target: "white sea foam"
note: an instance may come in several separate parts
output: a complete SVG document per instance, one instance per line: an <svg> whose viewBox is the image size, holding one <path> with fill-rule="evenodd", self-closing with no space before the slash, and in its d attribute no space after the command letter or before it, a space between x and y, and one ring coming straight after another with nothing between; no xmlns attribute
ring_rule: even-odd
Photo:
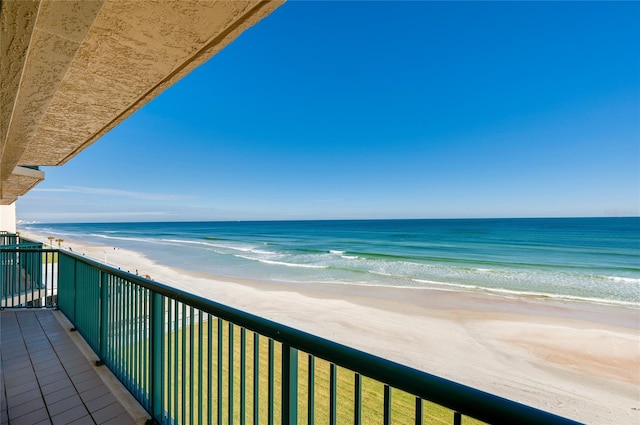
<svg viewBox="0 0 640 425"><path fill-rule="evenodd" d="M562 294L556 294L541 292L515 291L513 290L493 288L481 288L484 290L501 294L507 294L519 296L528 296L539 297L563 300L570 300L603 304L623 305L625 306L640 307L640 303L636 302L615 300L606 299L589 297L585 297Z"/></svg>
<svg viewBox="0 0 640 425"><path fill-rule="evenodd" d="M91 234L88 236L95 237L106 239L116 240L131 241L149 243L159 243L155 240L151 239L138 238L130 237L120 237L110 236L99 234Z"/></svg>
<svg viewBox="0 0 640 425"><path fill-rule="evenodd" d="M277 253L271 251L267 251L258 249L252 249L251 252L253 253L265 255L277 255Z"/></svg>
<svg viewBox="0 0 640 425"><path fill-rule="evenodd" d="M385 272L377 271L369 271L369 273L382 276L389 277L401 277L394 274Z"/></svg>
<svg viewBox="0 0 640 425"><path fill-rule="evenodd" d="M501 288L491 288L473 285L469 285L443 282L419 279L411 279L416 282L448 287L470 289L475 291L479 291L519 297L534 297L587 302L602 304L609 304L636 307L640 307L640 303L636 302L605 299L599 298L585 297L563 294L555 294L543 292L527 291L520 291Z"/></svg>
<svg viewBox="0 0 640 425"><path fill-rule="evenodd" d="M309 264L291 263L285 262L252 257L240 255L235 255L235 257L241 258L266 264L275 265L280 265L288 267L308 268L319 269L325 269L330 266L322 265Z"/></svg>
<svg viewBox="0 0 640 425"><path fill-rule="evenodd" d="M609 280L610 281L626 283L633 284L640 284L640 278L621 277L615 276L602 276L605 280Z"/></svg>
<svg viewBox="0 0 640 425"><path fill-rule="evenodd" d="M451 283L420 279L411 279L412 281L420 283L424 283L436 285L453 287L469 289L484 289L474 285L457 284Z"/></svg>
<svg viewBox="0 0 640 425"><path fill-rule="evenodd" d="M345 253L345 251L337 250L330 250L329 252L332 254L340 255Z"/></svg>
<svg viewBox="0 0 640 425"><path fill-rule="evenodd" d="M162 241L183 244L201 245L216 248L220 248L227 249L244 252L253 252L257 253L274 254L267 251L258 250L251 246L239 246L230 244L216 243L207 242L199 241L194 241L175 239L162 239Z"/></svg>

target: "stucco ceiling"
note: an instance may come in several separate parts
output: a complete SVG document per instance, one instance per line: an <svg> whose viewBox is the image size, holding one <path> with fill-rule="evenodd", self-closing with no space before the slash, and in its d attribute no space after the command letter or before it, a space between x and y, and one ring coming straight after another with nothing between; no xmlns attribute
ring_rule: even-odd
<svg viewBox="0 0 640 425"><path fill-rule="evenodd" d="M161 92L214 55L246 29L276 9L284 0L263 1L213 0L198 1L100 0L55 1L49 0L2 0L0 14L0 106L0 204L11 204L44 178L44 173L32 167L62 165Z"/></svg>

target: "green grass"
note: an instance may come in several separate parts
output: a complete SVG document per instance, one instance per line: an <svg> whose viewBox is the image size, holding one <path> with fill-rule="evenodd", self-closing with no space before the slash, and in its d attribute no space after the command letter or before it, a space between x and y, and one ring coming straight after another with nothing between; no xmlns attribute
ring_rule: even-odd
<svg viewBox="0 0 640 425"><path fill-rule="evenodd" d="M165 334L165 354L171 351L171 363L165 371L164 401L165 411L170 409L174 417L189 423L193 414L194 423L199 423L200 416L205 424L210 413L214 424L218 419L218 348L222 349L222 422L227 423L230 410L228 405L229 395L229 369L233 369L233 423L240 423L241 375L241 328L233 326L233 364L229 360L229 323L222 321L222 347L217 347L218 329L218 319L212 318L211 322L207 321L177 330L173 329ZM323 424L329 423L329 389L330 363L316 357L314 369L314 418L316 423ZM362 383L362 424L381 424L383 420L384 385L372 379L363 376ZM353 423L354 411L354 372L338 367L337 372L337 424ZM268 424L268 366L268 338L259 337L258 393L259 424ZM254 333L246 330L245 402L245 413L246 423L253 423L254 383ZM392 389L392 424L414 424L415 397L399 390ZM298 423L307 423L309 390L307 378L309 365L307 354L300 352L298 356ZM275 424L281 422L281 344L274 342L274 373L273 416ZM424 424L453 424L453 411L426 401L423 405ZM209 323L213 326L212 352L208 350ZM481 422L464 417L463 424L480 424ZM209 367L212 373L210 382ZM209 385L212 390L209 398ZM168 360L165 356L165 368ZM212 406L208 401L211 397Z"/></svg>
<svg viewBox="0 0 640 425"><path fill-rule="evenodd" d="M42 264L57 264L58 262L58 252L50 252L48 253L43 253L42 256Z"/></svg>

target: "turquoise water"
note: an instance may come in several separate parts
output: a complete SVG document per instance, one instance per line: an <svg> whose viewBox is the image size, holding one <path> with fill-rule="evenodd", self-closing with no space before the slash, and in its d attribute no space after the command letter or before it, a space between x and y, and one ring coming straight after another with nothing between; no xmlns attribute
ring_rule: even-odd
<svg viewBox="0 0 640 425"><path fill-rule="evenodd" d="M138 251L163 264L225 276L276 282L313 284L323 282L350 285L381 285L393 287L424 287L443 290L486 292L508 296L536 296L640 306L640 217L621 218L591 218L404 220L228 222L35 224L23 225L24 229L53 234L57 237L82 240Z"/></svg>

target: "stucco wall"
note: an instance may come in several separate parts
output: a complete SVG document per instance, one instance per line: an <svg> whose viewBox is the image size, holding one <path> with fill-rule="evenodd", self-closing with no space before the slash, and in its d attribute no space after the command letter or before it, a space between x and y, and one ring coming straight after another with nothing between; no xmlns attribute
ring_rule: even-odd
<svg viewBox="0 0 640 425"><path fill-rule="evenodd" d="M16 214L15 203L10 205L0 205L0 231L7 231L12 233L16 233Z"/></svg>

